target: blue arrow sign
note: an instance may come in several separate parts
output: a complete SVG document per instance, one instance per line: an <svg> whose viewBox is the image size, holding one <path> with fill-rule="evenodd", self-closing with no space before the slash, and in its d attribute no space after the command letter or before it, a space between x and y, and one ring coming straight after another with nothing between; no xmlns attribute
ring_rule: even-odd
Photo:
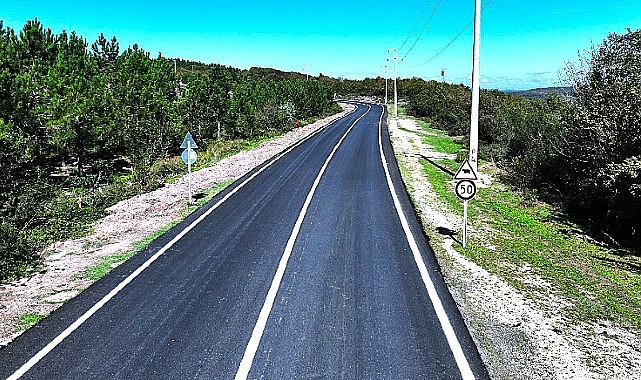
<svg viewBox="0 0 641 380"><path fill-rule="evenodd" d="M198 147L190 133L191 132L187 132L181 145L181 148L185 149L190 148L195 149L193 148L198 148Z"/></svg>

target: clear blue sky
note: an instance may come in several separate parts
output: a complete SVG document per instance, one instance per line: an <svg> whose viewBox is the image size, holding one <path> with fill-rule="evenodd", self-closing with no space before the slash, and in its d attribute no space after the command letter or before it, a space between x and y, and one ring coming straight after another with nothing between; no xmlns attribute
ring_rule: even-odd
<svg viewBox="0 0 641 380"><path fill-rule="evenodd" d="M472 26L455 38L472 21L474 0L378 0L324 1L194 0L173 1L157 0L112 0L44 1L4 0L0 12L4 25L18 32L27 21L36 17L47 27L58 33L63 30L75 31L92 43L101 32L109 38L116 35L122 50L135 43L153 55L162 52L164 57L175 57L242 68L257 66L304 72L308 65L310 73L358 79L383 75L383 65L392 63L386 61L388 48L401 48L398 55L405 58L398 66L398 76L439 80L443 69L448 82L469 84L471 68ZM579 53L599 44L612 32L625 33L627 28L641 29L641 0L491 0L482 13L481 76L483 88L523 89L558 85L560 75L567 62L577 62Z"/></svg>

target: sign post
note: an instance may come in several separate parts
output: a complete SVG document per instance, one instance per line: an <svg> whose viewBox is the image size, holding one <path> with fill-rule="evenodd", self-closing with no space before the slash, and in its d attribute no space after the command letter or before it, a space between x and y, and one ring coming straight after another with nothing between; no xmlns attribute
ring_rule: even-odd
<svg viewBox="0 0 641 380"><path fill-rule="evenodd" d="M455 175L453 180L458 181L455 186L455 192L457 196L463 200L463 232L462 244L465 249L467 243L467 218L468 200L473 199L477 191L476 185L474 181L478 179L476 174L469 161L466 159L461 166Z"/></svg>
<svg viewBox="0 0 641 380"><path fill-rule="evenodd" d="M196 162L197 158L197 154L193 149L198 148L190 133L188 131L180 147L185 149L182 153L181 157L183 161L188 165L188 185L189 189L188 196L188 204L191 204L192 200L192 191L191 170L192 164Z"/></svg>

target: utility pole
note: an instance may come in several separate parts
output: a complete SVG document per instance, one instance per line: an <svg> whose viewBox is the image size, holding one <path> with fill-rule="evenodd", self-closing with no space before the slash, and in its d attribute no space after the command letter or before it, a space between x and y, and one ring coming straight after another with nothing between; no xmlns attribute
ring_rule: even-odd
<svg viewBox="0 0 641 380"><path fill-rule="evenodd" d="M478 174L478 130L479 112L480 90L480 34L481 22L480 18L481 14L481 0L475 0L474 27L473 59L472 78L472 95L471 116L470 139L469 162L474 172Z"/></svg>
<svg viewBox="0 0 641 380"><path fill-rule="evenodd" d="M306 65L305 69L306 71L306 80L309 81L309 65Z"/></svg>
<svg viewBox="0 0 641 380"><path fill-rule="evenodd" d="M398 115L398 108L397 87L397 49L395 48L389 48L387 53L393 52L394 54L393 58L394 64L394 116L397 117ZM388 62L390 60L389 56L388 58Z"/></svg>
<svg viewBox="0 0 641 380"><path fill-rule="evenodd" d="M387 69L387 65L383 65L384 70L385 84L385 105L387 105L388 101L388 84Z"/></svg>

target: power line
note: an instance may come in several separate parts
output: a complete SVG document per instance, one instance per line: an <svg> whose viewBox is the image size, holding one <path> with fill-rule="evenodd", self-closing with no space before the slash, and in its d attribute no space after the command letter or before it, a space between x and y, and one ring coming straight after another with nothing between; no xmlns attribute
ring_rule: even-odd
<svg viewBox="0 0 641 380"><path fill-rule="evenodd" d="M416 29L416 28L420 21L423 17L428 6L430 2L430 0L428 0L423 8L419 17L415 23L412 29L409 33L405 40L401 45L399 49L400 50L402 50L405 45L412 35Z"/></svg>
<svg viewBox="0 0 641 380"><path fill-rule="evenodd" d="M416 38L414 42L410 48L405 54L401 60L404 60L414 48L418 41L422 36L430 22L436 13L440 4L442 0L439 0L434 9L431 15L424 26L420 33Z"/></svg>
<svg viewBox="0 0 641 380"><path fill-rule="evenodd" d="M421 66L425 65L429 63L435 59L442 53L452 45L474 22L473 18L450 42L433 56L425 62L421 64L420 64L416 66ZM482 7L482 11L486 9L492 2L494 0L488 0L486 4Z"/></svg>
<svg viewBox="0 0 641 380"><path fill-rule="evenodd" d="M443 48L433 56L425 62L417 66L419 66L426 65L436 58L444 51L452 45L473 23L473 19Z"/></svg>

